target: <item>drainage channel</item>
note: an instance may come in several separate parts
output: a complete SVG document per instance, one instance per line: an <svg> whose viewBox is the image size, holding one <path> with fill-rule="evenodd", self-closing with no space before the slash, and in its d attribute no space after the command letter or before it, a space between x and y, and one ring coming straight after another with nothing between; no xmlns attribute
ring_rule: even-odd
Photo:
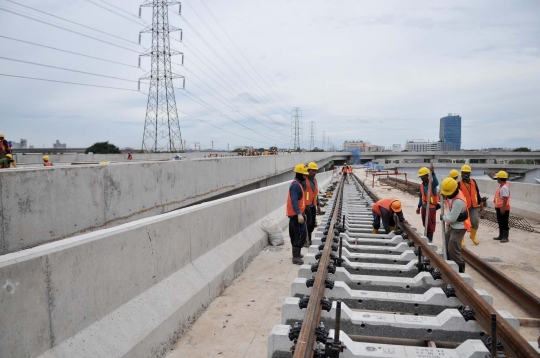
<svg viewBox="0 0 540 358"><path fill-rule="evenodd" d="M519 320L506 311L496 311L492 306L493 300L487 291L473 288L473 281L469 275L459 272L455 262L443 260L435 245L429 243L407 224L400 225L394 232L373 234L371 206L378 198L366 188L356 176L352 176L350 183L336 182L332 185L333 194L328 202L331 208L324 216L296 278L292 284L291 294L282 305L282 324L274 326L268 341L268 358L335 358L416 357L429 358L442 357L461 358L540 357L534 342L527 342L519 333Z"/></svg>

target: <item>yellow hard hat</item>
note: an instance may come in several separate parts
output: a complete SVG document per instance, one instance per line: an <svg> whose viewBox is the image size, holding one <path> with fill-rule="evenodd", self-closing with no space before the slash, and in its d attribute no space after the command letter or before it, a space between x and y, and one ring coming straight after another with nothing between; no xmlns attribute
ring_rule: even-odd
<svg viewBox="0 0 540 358"><path fill-rule="evenodd" d="M421 177L425 175L429 175L429 169L427 167L423 167L419 169L418 173L418 177Z"/></svg>
<svg viewBox="0 0 540 358"><path fill-rule="evenodd" d="M454 179L455 179L459 176L459 172L455 169L452 169L449 174L449 176L453 178Z"/></svg>
<svg viewBox="0 0 540 358"><path fill-rule="evenodd" d="M305 164L301 163L301 164L296 165L293 172L303 174L307 174L307 168Z"/></svg>
<svg viewBox="0 0 540 358"><path fill-rule="evenodd" d="M458 187L458 185L457 181L452 178L448 178L444 179L441 185L441 192L442 194L447 196L451 195L455 192Z"/></svg>
<svg viewBox="0 0 540 358"><path fill-rule="evenodd" d="M463 165L461 168L461 172L469 172L469 174L472 170L470 166L468 165Z"/></svg>
<svg viewBox="0 0 540 358"><path fill-rule="evenodd" d="M402 210L402 206L400 201L398 200L396 200L391 203L391 207L394 212L401 212Z"/></svg>
<svg viewBox="0 0 540 358"><path fill-rule="evenodd" d="M11 154L7 154L6 157L10 159L12 159L12 155Z"/></svg>
<svg viewBox="0 0 540 358"><path fill-rule="evenodd" d="M45 155L47 156L43 156L42 159L46 161L49 161L49 156Z"/></svg>
<svg viewBox="0 0 540 358"><path fill-rule="evenodd" d="M347 163L344 163L344 165L347 165Z"/></svg>
<svg viewBox="0 0 540 358"><path fill-rule="evenodd" d="M0 138L4 138L6 136L4 134L0 134Z"/></svg>
<svg viewBox="0 0 540 358"><path fill-rule="evenodd" d="M316 163L314 162L310 162L307 167L308 171L309 169L313 170L317 170L319 169Z"/></svg>
<svg viewBox="0 0 540 358"><path fill-rule="evenodd" d="M504 179L508 179L509 177L508 173L504 171L500 171L496 174L496 178Z"/></svg>

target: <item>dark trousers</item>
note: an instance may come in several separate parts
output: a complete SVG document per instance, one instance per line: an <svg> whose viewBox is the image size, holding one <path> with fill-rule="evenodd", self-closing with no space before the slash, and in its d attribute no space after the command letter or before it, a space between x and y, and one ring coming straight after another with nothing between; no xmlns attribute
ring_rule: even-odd
<svg viewBox="0 0 540 358"><path fill-rule="evenodd" d="M307 236L307 227L306 223L300 225L298 222L298 218L296 215L289 217L289 234L292 247L303 247Z"/></svg>
<svg viewBox="0 0 540 358"><path fill-rule="evenodd" d="M510 211L508 210L506 210L504 214L501 214L501 212L500 208L496 208L496 213L497 221L499 226L499 230L509 230L509 217Z"/></svg>
<svg viewBox="0 0 540 358"><path fill-rule="evenodd" d="M372 223L373 228L378 230L380 228L382 219L376 212L372 211L373 219L373 225ZM396 224L394 219L392 215L389 219L389 224L388 222L389 227L395 227L396 225ZM390 231L386 232L388 234L389 232Z"/></svg>
<svg viewBox="0 0 540 358"><path fill-rule="evenodd" d="M315 207L311 207L307 206L306 209L305 213L307 217L306 224L307 222L307 228L309 240L311 241L312 232L313 232L317 224L316 221L316 209Z"/></svg>
<svg viewBox="0 0 540 358"><path fill-rule="evenodd" d="M436 229L437 211L435 210L430 209L428 217L427 233L430 234L430 233L434 233ZM425 222L426 210L423 206L421 209L421 211L422 223L424 227L426 226Z"/></svg>
<svg viewBox="0 0 540 358"><path fill-rule="evenodd" d="M461 255L461 242L467 231L464 229L455 229L450 226L446 226L445 236L446 242L447 252L450 260L453 260L456 264L461 265L465 264L465 262Z"/></svg>

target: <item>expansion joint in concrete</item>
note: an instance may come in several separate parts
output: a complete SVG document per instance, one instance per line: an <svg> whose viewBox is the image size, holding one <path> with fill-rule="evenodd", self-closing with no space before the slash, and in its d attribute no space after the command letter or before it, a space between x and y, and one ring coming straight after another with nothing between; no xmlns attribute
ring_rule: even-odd
<svg viewBox="0 0 540 358"><path fill-rule="evenodd" d="M53 348L55 343L55 337L53 328L52 317L52 312L55 307L55 298L53 289L52 284L52 275L48 255L45 258L45 268L46 288L47 306L48 310L49 334L50 348Z"/></svg>

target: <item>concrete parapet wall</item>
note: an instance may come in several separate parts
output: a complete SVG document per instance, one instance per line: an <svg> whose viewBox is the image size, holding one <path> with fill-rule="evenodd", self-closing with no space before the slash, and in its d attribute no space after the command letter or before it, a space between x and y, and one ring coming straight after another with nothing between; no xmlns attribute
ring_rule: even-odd
<svg viewBox="0 0 540 358"><path fill-rule="evenodd" d="M0 351L12 358L31 358L39 356L44 358L149 357L161 356L171 344L215 297L239 274L267 243L267 234L261 229L260 222L269 215L277 219L284 228L286 221L284 205L289 184L283 183L145 219L51 243L0 257ZM330 173L320 175L320 181L329 177Z"/></svg>
<svg viewBox="0 0 540 358"><path fill-rule="evenodd" d="M8 170L0 171L0 195L1 199L0 234L0 255L87 232L163 213L231 192L238 189L290 171L297 163L315 161L323 165L335 158L341 159L349 153L340 153L341 157L335 157L330 153L307 153L290 155L256 157L218 158L183 161L128 163L31 169Z"/></svg>

